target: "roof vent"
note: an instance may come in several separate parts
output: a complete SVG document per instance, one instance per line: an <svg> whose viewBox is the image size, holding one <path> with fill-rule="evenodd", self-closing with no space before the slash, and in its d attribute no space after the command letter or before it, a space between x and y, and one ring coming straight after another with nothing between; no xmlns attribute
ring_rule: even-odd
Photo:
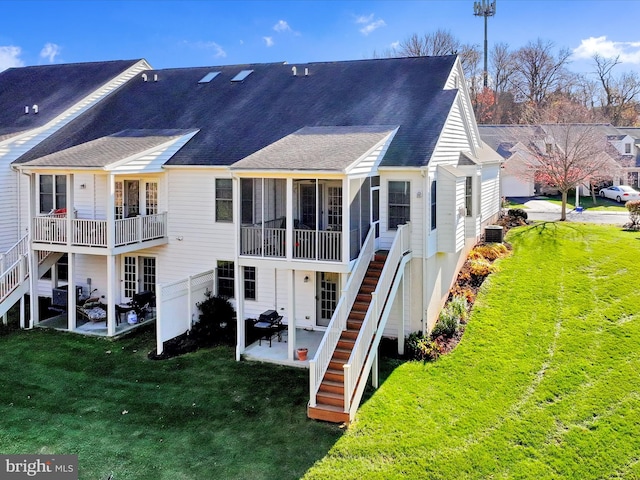
<svg viewBox="0 0 640 480"><path fill-rule="evenodd" d="M25 106L25 110L24 112L25 114L29 114L29 106Z"/></svg>
<svg viewBox="0 0 640 480"><path fill-rule="evenodd" d="M157 82L158 80L158 74L154 74L154 82Z"/></svg>
<svg viewBox="0 0 640 480"><path fill-rule="evenodd" d="M32 108L35 115L36 114L38 113L38 105L36 104L34 104Z"/></svg>
<svg viewBox="0 0 640 480"><path fill-rule="evenodd" d="M309 74L309 68L305 68L305 76L308 76Z"/></svg>
<svg viewBox="0 0 640 480"><path fill-rule="evenodd" d="M146 73L143 73L141 76L144 82L147 82L148 78Z"/></svg>
<svg viewBox="0 0 640 480"><path fill-rule="evenodd" d="M208 83L212 81L216 76L220 74L220 72L208 72L201 80L200 79L198 83Z"/></svg>
<svg viewBox="0 0 640 480"><path fill-rule="evenodd" d="M234 82L241 82L249 76L255 70L243 70L237 74L231 81Z"/></svg>
<svg viewBox="0 0 640 480"><path fill-rule="evenodd" d="M297 67L295 66L293 66L292 69L293 76L297 76Z"/></svg>

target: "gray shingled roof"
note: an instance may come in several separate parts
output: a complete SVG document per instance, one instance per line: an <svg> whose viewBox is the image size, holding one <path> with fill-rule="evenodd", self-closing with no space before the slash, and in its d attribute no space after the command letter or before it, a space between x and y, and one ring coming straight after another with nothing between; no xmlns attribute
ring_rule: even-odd
<svg viewBox="0 0 640 480"><path fill-rule="evenodd" d="M305 127L264 148L240 161L233 164L233 168L258 170L269 169L343 171L350 165L368 152L395 130L396 126L350 126L348 127Z"/></svg>
<svg viewBox="0 0 640 480"><path fill-rule="evenodd" d="M34 66L7 69L0 73L0 135L27 130L42 126L93 91L141 60L119 60L113 61ZM38 105L38 113L34 113L33 105ZM29 113L25 115L25 107L29 107Z"/></svg>
<svg viewBox="0 0 640 480"><path fill-rule="evenodd" d="M191 132L186 130L127 130L62 150L24 163L29 166L83 168L101 168L127 158L146 151Z"/></svg>
<svg viewBox="0 0 640 480"><path fill-rule="evenodd" d="M99 104L19 159L20 163L127 129L198 129L199 133L177 152L167 164L174 165L232 165L305 127L398 125L399 129L381 165L402 166L422 166L428 163L457 94L457 90L443 90L456 60L456 56L443 56L297 64L297 76L292 75L292 65L277 63L159 70L147 72L149 81L144 82L139 75ZM238 72L247 69L254 70L242 83L230 81ZM210 71L220 72L210 83L198 83ZM158 82L152 81L156 74Z"/></svg>

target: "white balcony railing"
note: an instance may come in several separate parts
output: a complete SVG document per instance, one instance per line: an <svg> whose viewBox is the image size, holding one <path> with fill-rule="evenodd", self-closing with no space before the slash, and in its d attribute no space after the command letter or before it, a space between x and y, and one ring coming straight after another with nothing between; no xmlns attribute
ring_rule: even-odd
<svg viewBox="0 0 640 480"><path fill-rule="evenodd" d="M342 261L342 231L320 231L304 229L293 229L293 243L292 258L302 260L333 261ZM286 245L286 228L272 228L264 226L243 226L240 230L240 255L252 256L285 258L287 254Z"/></svg>
<svg viewBox="0 0 640 480"><path fill-rule="evenodd" d="M346 322L368 268L370 262L374 255L375 241L374 229L371 229L362 248L361 253L347 282L326 331L314 357L309 363L310 373L310 405L315 408L317 391L325 374L342 332L346 327Z"/></svg>
<svg viewBox="0 0 640 480"><path fill-rule="evenodd" d="M32 240L37 243L60 244L65 244L69 243L74 246L83 246L108 248L108 234L109 224L107 220L71 219L72 236L68 239L67 229L68 221L66 217L52 216L37 216L33 220ZM115 220L112 226L114 230L114 247L122 246L135 243L140 243L160 238L167 237L167 214L162 213Z"/></svg>

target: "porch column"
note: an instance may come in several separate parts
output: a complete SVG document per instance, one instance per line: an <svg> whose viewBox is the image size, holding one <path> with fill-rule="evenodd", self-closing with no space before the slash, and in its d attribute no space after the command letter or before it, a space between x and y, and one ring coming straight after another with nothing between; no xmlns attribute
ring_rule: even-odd
<svg viewBox="0 0 640 480"><path fill-rule="evenodd" d="M288 270L287 276L288 290L288 305L287 309L288 313L288 360L292 361L295 360L296 341L295 298L295 270Z"/></svg>
<svg viewBox="0 0 640 480"><path fill-rule="evenodd" d="M285 240L286 250L285 254L288 261L292 260L293 256L293 229L294 225L293 212L293 178L286 178L286 225Z"/></svg>
<svg viewBox="0 0 640 480"><path fill-rule="evenodd" d="M111 173L108 177L108 185L107 208L106 212L107 226L107 249L112 250L115 246L115 176Z"/></svg>
<svg viewBox="0 0 640 480"><path fill-rule="evenodd" d="M107 308L107 336L114 336L116 332L116 325L115 298L117 290L116 265L116 255L107 255L106 259L107 261L107 294L106 298ZM109 224L113 226L113 223Z"/></svg>
<svg viewBox="0 0 640 480"><path fill-rule="evenodd" d="M68 314L68 330L71 331L75 330L77 325L76 312L76 301L75 274L75 253L68 253L68 293L68 306L67 310ZM67 216L69 216L70 212L68 208L67 212Z"/></svg>
<svg viewBox="0 0 640 480"><path fill-rule="evenodd" d="M66 177L66 223L65 227L66 233L66 240L67 246L71 246L73 243L73 230L72 230L74 210L74 175L69 173ZM71 287L68 292L71 293ZM71 279L70 275L68 278Z"/></svg>
<svg viewBox="0 0 640 480"><path fill-rule="evenodd" d="M236 352L236 360L240 362L240 357L245 349L245 338L244 303L244 269L237 263L238 256L236 256L235 269L236 269L235 276L236 306L237 339Z"/></svg>
<svg viewBox="0 0 640 480"><path fill-rule="evenodd" d="M23 329L26 327L26 308L25 295L24 295L20 297L20 328Z"/></svg>
<svg viewBox="0 0 640 480"><path fill-rule="evenodd" d="M29 275L30 313L29 328L32 328L39 323L38 290L38 255L33 249L33 227L35 222L37 201L36 196L36 175L32 172L29 176L29 196L28 194L29 203L28 207L29 211L29 223L30 237L29 258Z"/></svg>
<svg viewBox="0 0 640 480"><path fill-rule="evenodd" d="M347 177L342 180L342 223L342 255L341 262L345 263L349 262L351 254L350 249L350 233L351 215L349 201L351 195L349 187L350 183Z"/></svg>

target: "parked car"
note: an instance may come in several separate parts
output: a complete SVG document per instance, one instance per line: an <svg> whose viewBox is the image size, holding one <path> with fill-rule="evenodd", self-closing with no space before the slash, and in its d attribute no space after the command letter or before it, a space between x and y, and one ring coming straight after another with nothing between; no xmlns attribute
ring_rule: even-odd
<svg viewBox="0 0 640 480"><path fill-rule="evenodd" d="M620 203L625 202L631 200L640 200L640 193L632 187L624 185L618 186L611 186L600 190L600 196L614 200Z"/></svg>

